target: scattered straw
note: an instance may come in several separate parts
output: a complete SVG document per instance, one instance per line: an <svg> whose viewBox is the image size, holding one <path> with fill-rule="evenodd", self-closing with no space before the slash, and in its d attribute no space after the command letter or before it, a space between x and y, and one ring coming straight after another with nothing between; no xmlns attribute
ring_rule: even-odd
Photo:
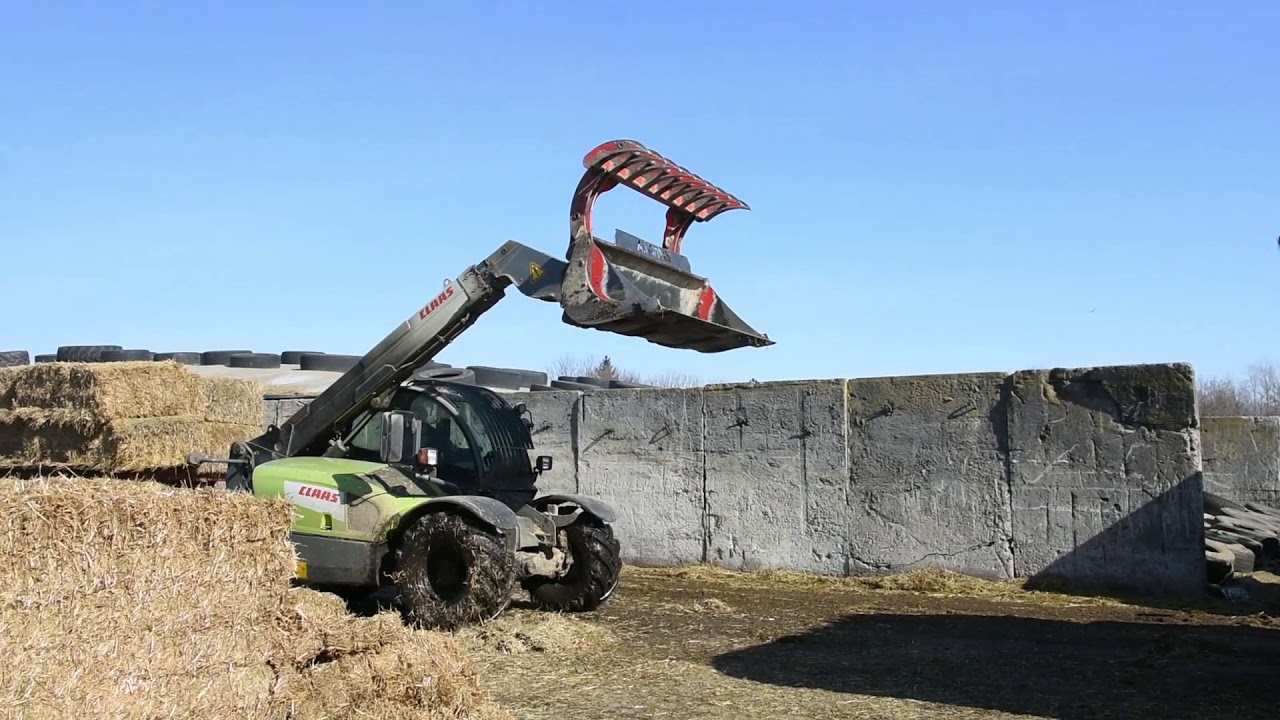
<svg viewBox="0 0 1280 720"><path fill-rule="evenodd" d="M465 656L448 636L406 629L392 614L359 620L345 613L336 598L290 587L296 554L288 539L290 509L286 503L208 489L177 489L146 482L81 478L77 479L0 480L0 547L6 560L0 572L0 715L23 717L113 717L356 718L494 718L507 717L482 696Z"/></svg>
<svg viewBox="0 0 1280 720"><path fill-rule="evenodd" d="M617 641L612 632L606 627L575 617L542 611L524 612L511 610L490 623L463 627L455 632L455 638L474 650L485 650L502 654L519 654L528 652L549 653L560 653L599 648Z"/></svg>
<svg viewBox="0 0 1280 720"><path fill-rule="evenodd" d="M963 597L1024 604L1118 605L1123 603L1116 599L1074 594L1067 588L1048 587L1031 589L1026 580L988 580L944 569L926 569L883 575L849 576L826 576L787 570L736 571L709 565L691 565L677 568L651 569L633 567L627 569L633 574L642 577L649 574L701 583L709 583L755 589L783 588L821 590L854 593L882 592L918 594L939 597Z"/></svg>

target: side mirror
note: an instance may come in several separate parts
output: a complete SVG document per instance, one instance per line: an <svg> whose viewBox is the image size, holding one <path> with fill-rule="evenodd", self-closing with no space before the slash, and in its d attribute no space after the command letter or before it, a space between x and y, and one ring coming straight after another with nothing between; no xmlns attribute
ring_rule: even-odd
<svg viewBox="0 0 1280 720"><path fill-rule="evenodd" d="M553 458L550 456L537 456L535 465L537 472L541 473L550 471L553 466Z"/></svg>
<svg viewBox="0 0 1280 720"><path fill-rule="evenodd" d="M525 403L522 402L515 405L513 409L521 417L524 424L529 430L533 430L533 421L531 412Z"/></svg>
<svg viewBox="0 0 1280 720"><path fill-rule="evenodd" d="M421 441L420 424L409 411L388 411L381 413L382 429L380 458L381 462L390 464L406 462L406 458L412 459L417 457Z"/></svg>

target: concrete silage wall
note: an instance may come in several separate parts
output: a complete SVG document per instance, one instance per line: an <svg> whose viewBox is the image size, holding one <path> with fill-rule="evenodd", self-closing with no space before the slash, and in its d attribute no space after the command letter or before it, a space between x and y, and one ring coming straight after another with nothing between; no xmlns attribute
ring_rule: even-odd
<svg viewBox="0 0 1280 720"><path fill-rule="evenodd" d="M944 568L986 577L1061 577L1078 586L1168 594L1198 594L1204 585L1200 452L1192 372L1180 364L1090 369L718 385L703 388L528 392L509 397L530 406L539 453L555 456L555 469L541 481L544 491L574 491L612 501L621 514L617 526L628 562L655 566L705 562L733 569L787 568L834 575Z"/></svg>
<svg viewBox="0 0 1280 720"><path fill-rule="evenodd" d="M1280 508L1280 417L1206 417L1202 419L1205 490L1238 502L1257 502Z"/></svg>

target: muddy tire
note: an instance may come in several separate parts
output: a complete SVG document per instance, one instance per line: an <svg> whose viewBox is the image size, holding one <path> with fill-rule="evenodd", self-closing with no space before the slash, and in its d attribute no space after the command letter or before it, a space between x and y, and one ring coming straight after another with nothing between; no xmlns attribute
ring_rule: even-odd
<svg viewBox="0 0 1280 720"><path fill-rule="evenodd" d="M560 531L567 536L568 551L572 559L572 565L565 577L555 580L534 576L522 579L522 586L541 609L563 612L581 612L594 610L610 597L617 586L622 565L619 543L613 533L612 528L584 515L580 520Z"/></svg>
<svg viewBox="0 0 1280 720"><path fill-rule="evenodd" d="M449 630L494 619L506 609L510 602L515 580L514 556L500 535L458 514L444 511L427 513L418 519L407 529L397 552L398 573L396 579L398 601L408 622L422 628Z"/></svg>

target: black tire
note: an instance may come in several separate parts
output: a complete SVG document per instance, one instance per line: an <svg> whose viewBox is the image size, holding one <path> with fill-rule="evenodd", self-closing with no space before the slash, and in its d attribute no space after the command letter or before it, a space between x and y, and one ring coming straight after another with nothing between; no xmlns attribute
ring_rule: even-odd
<svg viewBox="0 0 1280 720"><path fill-rule="evenodd" d="M557 388L544 384L532 384L529 388L530 391L552 391L557 390Z"/></svg>
<svg viewBox="0 0 1280 720"><path fill-rule="evenodd" d="M116 350L105 350L100 353L99 362L107 363L114 362L153 361L155 355L151 351L143 349L120 349Z"/></svg>
<svg viewBox="0 0 1280 720"><path fill-rule="evenodd" d="M429 380L459 384L476 384L476 377L474 372L468 368L461 368L452 367L427 370L419 370L414 373L413 378L419 380Z"/></svg>
<svg viewBox="0 0 1280 720"><path fill-rule="evenodd" d="M339 372L347 372L361 360L361 356L347 355L313 354L303 354L299 361L299 370Z"/></svg>
<svg viewBox="0 0 1280 720"><path fill-rule="evenodd" d="M519 370L484 366L468 366L468 370L473 372L476 384L492 388L517 390L530 384L527 373Z"/></svg>
<svg viewBox="0 0 1280 720"><path fill-rule="evenodd" d="M397 550L397 598L408 622L422 628L453 630L465 625L490 621L500 614L509 606L516 577L515 559L501 536L454 512L444 511L425 513L406 530Z"/></svg>
<svg viewBox="0 0 1280 720"><path fill-rule="evenodd" d="M308 354L313 355L322 355L326 353L318 351L300 351L293 350L280 353L280 359L282 364L293 365L300 365L301 357Z"/></svg>
<svg viewBox="0 0 1280 720"><path fill-rule="evenodd" d="M579 376L573 377L561 376L559 379L563 381L569 381L592 386L603 389L608 389L610 380L587 376Z"/></svg>
<svg viewBox="0 0 1280 720"><path fill-rule="evenodd" d="M123 347L119 345L87 345L83 346L60 346L55 353L58 362L99 362L101 353L106 350L119 350Z"/></svg>
<svg viewBox="0 0 1280 720"><path fill-rule="evenodd" d="M282 356L270 353L245 353L231 356L228 361L228 366L234 368L275 369L281 367Z"/></svg>
<svg viewBox="0 0 1280 720"><path fill-rule="evenodd" d="M559 380L552 380L549 385L554 389L584 391L590 391L602 389L598 386L571 381Z"/></svg>
<svg viewBox="0 0 1280 720"><path fill-rule="evenodd" d="M610 380L607 386L611 389L624 389L647 388L656 388L657 386L618 380Z"/></svg>
<svg viewBox="0 0 1280 720"><path fill-rule="evenodd" d="M165 352L163 353L155 353L154 360L159 362L170 361L185 365L200 365L202 360L200 352Z"/></svg>
<svg viewBox="0 0 1280 720"><path fill-rule="evenodd" d="M241 354L251 354L252 350L223 350L219 351L206 351L201 353L201 365L206 366L227 366L231 356Z"/></svg>
<svg viewBox="0 0 1280 720"><path fill-rule="evenodd" d="M555 581L536 576L522 579L522 586L540 608L560 612L581 612L594 610L610 597L617 587L622 566L619 543L615 537L611 527L583 514L579 520L561 531L565 534L572 564L565 577Z"/></svg>
<svg viewBox="0 0 1280 720"><path fill-rule="evenodd" d="M30 355L28 351L23 350L19 351L0 351L0 367L8 367L25 366L30 364Z"/></svg>
<svg viewBox="0 0 1280 720"><path fill-rule="evenodd" d="M57 358L56 354L40 354L33 357L33 362L38 364L43 363L56 362Z"/></svg>

